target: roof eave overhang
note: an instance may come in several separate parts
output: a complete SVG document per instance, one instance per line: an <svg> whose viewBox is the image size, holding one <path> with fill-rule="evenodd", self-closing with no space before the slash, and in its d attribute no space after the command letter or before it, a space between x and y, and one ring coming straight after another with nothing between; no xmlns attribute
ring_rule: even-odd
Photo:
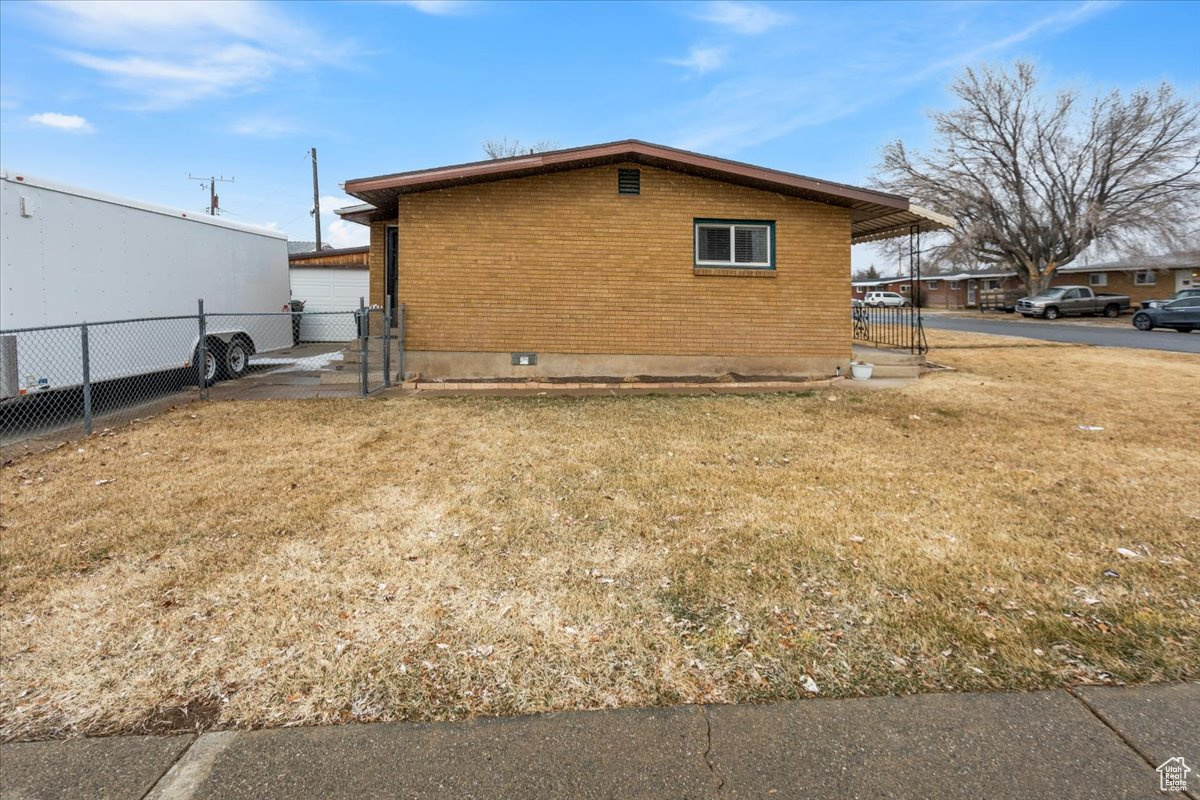
<svg viewBox="0 0 1200 800"><path fill-rule="evenodd" d="M924 231L954 226L950 218L913 206L908 199L901 196L742 163L633 140L351 180L344 183L345 192L374 208L363 210L359 206L339 213L346 219L364 224L395 217L401 195L618 163L642 164L851 209L852 242L871 241L905 235L915 226Z"/></svg>
<svg viewBox="0 0 1200 800"><path fill-rule="evenodd" d="M852 245L883 240L909 235L915 231L923 233L932 231L953 229L955 225L953 218L909 202L907 208L856 223L852 229Z"/></svg>
<svg viewBox="0 0 1200 800"><path fill-rule="evenodd" d="M339 209L335 209L334 213L342 219L364 225L369 226L372 221L380 221L394 218L394 214L390 216L372 204L362 204Z"/></svg>

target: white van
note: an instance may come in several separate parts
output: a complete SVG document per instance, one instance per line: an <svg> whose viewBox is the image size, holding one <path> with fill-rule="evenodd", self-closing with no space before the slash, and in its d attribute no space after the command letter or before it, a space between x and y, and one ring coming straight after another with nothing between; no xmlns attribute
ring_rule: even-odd
<svg viewBox="0 0 1200 800"><path fill-rule="evenodd" d="M909 299L900 294L893 292L868 292L865 296L864 304L870 307L891 306L901 307L909 305Z"/></svg>

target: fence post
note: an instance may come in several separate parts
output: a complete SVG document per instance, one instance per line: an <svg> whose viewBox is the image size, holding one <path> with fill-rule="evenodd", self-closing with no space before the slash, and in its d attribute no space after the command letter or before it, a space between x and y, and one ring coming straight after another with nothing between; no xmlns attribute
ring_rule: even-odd
<svg viewBox="0 0 1200 800"><path fill-rule="evenodd" d="M206 329L206 319L203 299L198 299L198 342L196 351L197 357L197 373L198 395L200 399L207 399L207 388L206 372L207 352Z"/></svg>
<svg viewBox="0 0 1200 800"><path fill-rule="evenodd" d="M358 313L360 362L360 397L365 398L368 392L369 371L368 366L368 344L369 322L365 306L365 299L360 296L360 305Z"/></svg>
<svg viewBox="0 0 1200 800"><path fill-rule="evenodd" d="M392 306L391 305L391 297L387 296L385 300L383 319L383 365L384 387L389 388L392 384L390 368L390 351L391 339L390 335Z"/></svg>
<svg viewBox="0 0 1200 800"><path fill-rule="evenodd" d="M406 307L404 303L399 304L399 319L397 339L397 345L398 351L397 356L398 366L397 375L400 382L404 382L404 356Z"/></svg>
<svg viewBox="0 0 1200 800"><path fill-rule="evenodd" d="M82 392L84 431L85 435L90 436L93 431L92 387L90 377L90 353L88 324L84 321L81 325L82 369Z"/></svg>

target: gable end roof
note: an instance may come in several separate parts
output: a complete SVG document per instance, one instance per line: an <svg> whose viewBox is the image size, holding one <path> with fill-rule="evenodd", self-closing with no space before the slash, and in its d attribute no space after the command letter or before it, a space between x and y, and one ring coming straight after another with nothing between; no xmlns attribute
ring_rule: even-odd
<svg viewBox="0 0 1200 800"><path fill-rule="evenodd" d="M356 209L344 216L357 222L390 219L399 195L616 163L637 163L844 207L851 210L853 241L886 238L915 225L926 231L954 225L951 219L914 207L907 198L885 192L837 183L636 140L623 141L356 179L345 182L346 193L374 207L370 210Z"/></svg>

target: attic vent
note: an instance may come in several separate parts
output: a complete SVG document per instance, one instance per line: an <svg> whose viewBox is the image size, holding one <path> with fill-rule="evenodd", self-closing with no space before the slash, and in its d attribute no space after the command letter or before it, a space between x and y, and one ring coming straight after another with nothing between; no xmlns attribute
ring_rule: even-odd
<svg viewBox="0 0 1200 800"><path fill-rule="evenodd" d="M618 169L618 194L631 194L635 195L640 194L640 169Z"/></svg>

